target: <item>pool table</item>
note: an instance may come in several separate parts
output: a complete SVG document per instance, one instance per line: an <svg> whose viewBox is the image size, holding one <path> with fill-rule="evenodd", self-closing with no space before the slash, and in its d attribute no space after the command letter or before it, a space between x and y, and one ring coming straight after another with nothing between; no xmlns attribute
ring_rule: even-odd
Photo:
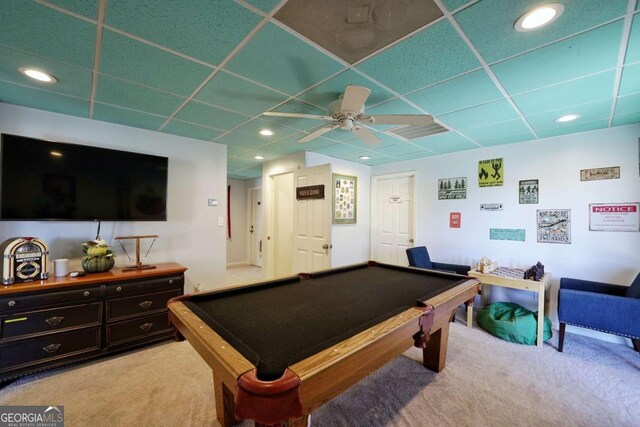
<svg viewBox="0 0 640 427"><path fill-rule="evenodd" d="M179 340L186 338L212 369L217 417L224 427L245 419L252 419L261 424L306 425L308 415L316 408L345 390L414 345L423 348L423 366L436 372L441 371L445 365L450 318L458 305L472 301L478 291L479 281L470 277L428 270L371 262L215 291L178 297L168 302L170 320Z"/></svg>

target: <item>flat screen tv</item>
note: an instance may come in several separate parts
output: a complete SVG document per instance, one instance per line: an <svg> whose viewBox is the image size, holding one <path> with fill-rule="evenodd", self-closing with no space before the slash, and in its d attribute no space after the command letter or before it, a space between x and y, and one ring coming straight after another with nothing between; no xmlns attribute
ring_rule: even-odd
<svg viewBox="0 0 640 427"><path fill-rule="evenodd" d="M168 159L164 157L67 143L54 142L3 133L1 138L0 205L0 219L4 220L119 221L166 221Z"/></svg>

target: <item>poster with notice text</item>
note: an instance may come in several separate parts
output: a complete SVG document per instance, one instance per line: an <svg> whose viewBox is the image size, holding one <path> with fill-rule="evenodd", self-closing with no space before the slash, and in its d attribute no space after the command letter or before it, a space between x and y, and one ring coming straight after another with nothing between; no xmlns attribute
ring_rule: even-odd
<svg viewBox="0 0 640 427"><path fill-rule="evenodd" d="M636 232L640 231L640 220L639 215L640 207L640 203L635 202L631 203L598 203L589 205L589 231L605 231Z"/></svg>

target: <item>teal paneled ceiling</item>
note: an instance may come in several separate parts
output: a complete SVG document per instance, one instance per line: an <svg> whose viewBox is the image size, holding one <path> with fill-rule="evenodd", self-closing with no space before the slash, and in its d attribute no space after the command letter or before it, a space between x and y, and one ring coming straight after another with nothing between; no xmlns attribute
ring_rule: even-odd
<svg viewBox="0 0 640 427"><path fill-rule="evenodd" d="M238 178L252 178L261 175L261 162L253 157L260 154L267 160L306 150L370 165L380 164L640 122L640 6L636 0L554 0L564 5L564 14L547 26L533 32L515 32L514 23L523 14L547 0L439 0L444 16L354 64L349 64L272 18L276 8L286 3L276 0L195 0L183 3L172 0L23 0L6 2L0 14L0 98L2 102L173 134L228 145L228 175ZM368 147L348 132L338 128L307 144L296 142L324 121L261 116L264 111L293 112L322 115L349 83L372 89L366 112L372 114L431 114L451 131L408 141L388 133L392 125L371 125L382 143ZM20 67L42 68L59 80L53 85L34 81L17 72ZM575 123L557 123L555 119L568 112L582 115ZM266 136L257 133L267 127L275 134ZM376 1L361 0L375 11ZM347 8L335 7L335 13L344 13Z"/></svg>

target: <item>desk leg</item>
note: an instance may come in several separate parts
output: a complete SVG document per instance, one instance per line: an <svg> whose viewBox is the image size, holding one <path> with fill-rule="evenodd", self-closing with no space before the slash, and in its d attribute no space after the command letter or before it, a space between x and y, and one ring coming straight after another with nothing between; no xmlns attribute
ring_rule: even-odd
<svg viewBox="0 0 640 427"><path fill-rule="evenodd" d="M475 298L465 302L465 303L467 310L467 326L468 328L472 328L473 322L473 303Z"/></svg>
<svg viewBox="0 0 640 427"><path fill-rule="evenodd" d="M446 322L439 330L431 334L429 341L427 343L427 347L423 349L423 366L435 372L440 372L445 368L449 331L449 322Z"/></svg>
<svg viewBox="0 0 640 427"><path fill-rule="evenodd" d="M231 391L219 380L214 375L213 379L214 387L214 394L217 419L223 427L230 427L236 423L234 413L234 397Z"/></svg>
<svg viewBox="0 0 640 427"><path fill-rule="evenodd" d="M481 284L481 307L484 307L488 305L489 300L488 295L489 297L489 292L488 290L489 286L485 284Z"/></svg>
<svg viewBox="0 0 640 427"><path fill-rule="evenodd" d="M538 307L537 330L537 337L536 344L540 349L543 345L544 339L544 331L545 309L544 311L545 305L545 290L543 286L538 293Z"/></svg>

